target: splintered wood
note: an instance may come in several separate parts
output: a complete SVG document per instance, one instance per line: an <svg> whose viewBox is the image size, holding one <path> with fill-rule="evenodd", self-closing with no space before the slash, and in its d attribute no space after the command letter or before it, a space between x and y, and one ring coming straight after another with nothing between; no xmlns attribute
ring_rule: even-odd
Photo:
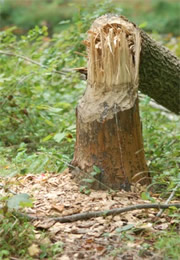
<svg viewBox="0 0 180 260"><path fill-rule="evenodd" d="M87 106L87 110L92 110L90 103L97 101L95 105L100 112L101 110L101 106L105 101L110 108L116 103L119 111L130 109L134 104L137 97L139 68L140 46L140 34L138 29L131 23L120 17L105 15L95 21L88 33L88 39L84 42L88 50L88 86L84 98L86 101L81 104ZM82 116L86 121L92 119L92 113L89 119L88 115ZM97 114L93 116L100 121ZM107 115L107 117L111 118L112 114ZM115 100L111 97L115 95Z"/></svg>
<svg viewBox="0 0 180 260"><path fill-rule="evenodd" d="M123 84L132 83L133 87L137 88L138 80L139 56L140 52L140 38L139 31L135 29L134 25L126 22L117 16L117 18L113 17L111 21L106 24L106 17L103 16L101 20L99 20L93 24L92 29L88 31L89 37L87 44L88 48L89 55L88 70L88 80L92 83L90 84L95 84L94 88L99 84L104 84L107 88L113 85L119 85Z"/></svg>

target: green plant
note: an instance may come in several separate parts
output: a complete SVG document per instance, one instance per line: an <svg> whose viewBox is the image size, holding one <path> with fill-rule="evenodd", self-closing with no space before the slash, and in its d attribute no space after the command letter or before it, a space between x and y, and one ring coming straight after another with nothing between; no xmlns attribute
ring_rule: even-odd
<svg viewBox="0 0 180 260"><path fill-rule="evenodd" d="M178 260L179 258L180 253L179 240L179 234L173 231L168 232L164 231L166 232L161 233L158 238L156 242L155 243L155 248L161 253L161 257L163 254L163 259L166 260L172 259L173 260Z"/></svg>
<svg viewBox="0 0 180 260"><path fill-rule="evenodd" d="M180 177L178 169L178 165L179 157L178 159L179 141L179 127L178 118L176 117L172 120L168 118L164 115L159 110L154 108L149 104L150 100L148 97L145 97L140 104L141 108L141 114L143 125L144 144L146 153L146 157L148 161L150 173L151 173L154 188L158 189L162 196L166 196L180 181Z"/></svg>
<svg viewBox="0 0 180 260"><path fill-rule="evenodd" d="M55 31L57 27L60 31L59 21L69 18L73 11L71 8L67 8L67 1L62 0L56 1L49 1L33 0L29 1L13 0L7 0L1 2L0 16L1 18L1 27L8 26L12 26L12 24L17 26L16 32L21 34L25 31L30 29L37 25L42 26L40 25L44 24L48 25L50 33L52 31L54 26ZM38 11L41 10L41 12Z"/></svg>
<svg viewBox="0 0 180 260"><path fill-rule="evenodd" d="M9 259L10 256L19 257L24 257L28 252L28 247L31 245L35 238L34 229L34 227L28 222L23 218L19 217L17 218L14 216L10 214L10 216L6 215L6 217L0 216L0 259Z"/></svg>
<svg viewBox="0 0 180 260"><path fill-rule="evenodd" d="M33 171L39 167L39 171L50 168L52 169L52 164L54 161L55 171L62 168L63 163L58 161L60 156L64 158L67 153L69 159L72 155L72 151L74 140L75 131L74 118L74 109L82 88L78 77L74 72L67 76L53 74L52 70L57 69L59 70L65 66L65 60L68 67L72 67L74 62L71 56L74 53L68 48L72 48L68 38L64 48L62 38L67 36L62 36L59 41L57 36L47 44L43 40L47 33L45 26L41 29L37 27L30 31L27 36L22 36L21 40L17 41L11 29L0 34L1 48L5 53L0 56L1 60L0 67L2 77L0 82L1 92L0 102L2 119L0 121L2 131L0 135L1 140L2 158L3 166L8 171L9 160L5 154L10 152L12 160L10 165L15 165L14 173L16 174L25 160L28 164L24 167L19 172ZM11 46L12 42L16 48L16 54L20 55L24 52L28 58L43 60L41 67L31 63L26 63L25 59L20 59L16 56L7 57L6 52L14 52ZM18 61L18 70L13 68ZM48 147L53 147L53 151L48 152ZM62 156L59 150L60 146L62 149ZM59 45L61 45L61 51L59 51ZM33 155L29 153L37 151ZM6 153L3 147L6 147ZM47 68L43 68L46 64Z"/></svg>
<svg viewBox="0 0 180 260"><path fill-rule="evenodd" d="M32 207L32 201L28 194L21 193L12 196L6 195L0 198L0 201L2 206L0 209L0 259L9 259L9 257L19 257L29 259L33 257L38 255L42 259L46 258L51 259L62 253L63 249L63 243L60 241L52 244L49 238L47 238L47 233L41 233L38 237L38 241L35 235L35 229L31 223L23 215L16 211L20 208ZM5 191L10 191L6 185L4 188Z"/></svg>
<svg viewBox="0 0 180 260"><path fill-rule="evenodd" d="M49 258L47 259L54 259L58 256L63 252L63 243L60 241L53 243L47 238L49 234L45 233L40 233L40 236L37 241L35 234L35 229L29 221L24 218L19 216L17 217L11 213L7 213L4 217L1 214L0 219L0 259L8 259L11 257L17 257L23 259L34 259L34 255L35 256L39 255L39 259ZM33 248L35 244L35 249Z"/></svg>
<svg viewBox="0 0 180 260"><path fill-rule="evenodd" d="M42 239L42 242L40 246L41 254L40 252L39 258L42 259L46 258L51 259L57 259L55 258L63 252L63 243L60 241L56 242L53 244L49 243L50 241L48 242L44 241L44 243Z"/></svg>
<svg viewBox="0 0 180 260"><path fill-rule="evenodd" d="M179 32L178 28L179 22L179 1L163 0L144 1L138 0L131 1L131 5L129 5L129 1L125 1L119 4L119 2L110 0L98 1L93 0L89 1L83 1L75 0L71 1L59 0L48 1L34 0L29 1L13 0L6 0L1 3L0 17L1 19L1 26L5 27L14 25L17 26L16 33L21 34L25 31L31 29L36 25L40 26L44 24L48 25L50 33L55 32L61 32L62 29L68 28L69 24L72 24L77 17L80 21L82 17L78 17L83 13L81 11L82 7L85 7L86 19L90 18L91 19L95 18L99 15L112 12L125 15L138 24L144 24L146 30L151 31L155 30L160 33L173 33L178 36ZM38 12L40 8L42 12Z"/></svg>
<svg viewBox="0 0 180 260"><path fill-rule="evenodd" d="M179 11L180 5L179 1L163 0L155 0L151 1L135 0L137 1L133 1L133 5L129 6L127 2L122 4L121 6L123 10L123 15L127 16L128 18L134 22L139 25L143 25L143 29L144 29L149 32L157 32L163 34L171 33L177 36L179 35L178 25L180 21L179 15Z"/></svg>

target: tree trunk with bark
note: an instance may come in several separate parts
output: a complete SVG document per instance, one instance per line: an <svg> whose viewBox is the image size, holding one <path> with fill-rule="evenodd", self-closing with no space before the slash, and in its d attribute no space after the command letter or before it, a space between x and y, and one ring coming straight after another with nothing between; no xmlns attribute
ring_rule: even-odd
<svg viewBox="0 0 180 260"><path fill-rule="evenodd" d="M148 172L144 154L143 142L142 135L138 104L139 68L141 42L140 31L131 23L124 18L112 15L108 15L100 17L96 20L88 32L89 36L87 41L85 41L88 51L88 74L87 87L84 95L79 102L76 115L77 119L76 124L77 128L75 152L72 164L79 171L73 171L80 180L92 177L93 166L97 166L101 171L94 177L98 180L93 182L93 188L102 188L106 187L129 190L131 184L138 181L144 184L149 183Z"/></svg>
<svg viewBox="0 0 180 260"><path fill-rule="evenodd" d="M139 79L139 90L143 93L151 97L157 102L171 111L177 114L180 114L180 60L171 52L169 50L150 38L145 32L142 31L140 32L142 41L141 48L140 64Z"/></svg>

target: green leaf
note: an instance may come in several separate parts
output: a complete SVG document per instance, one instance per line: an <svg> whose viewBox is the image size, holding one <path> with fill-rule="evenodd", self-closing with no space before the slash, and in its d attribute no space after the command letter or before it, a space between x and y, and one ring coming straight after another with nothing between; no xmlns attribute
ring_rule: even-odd
<svg viewBox="0 0 180 260"><path fill-rule="evenodd" d="M25 193L23 193L15 195L9 199L7 204L9 209L19 209L21 207L31 207L32 205L32 200L31 200L29 195Z"/></svg>
<svg viewBox="0 0 180 260"><path fill-rule="evenodd" d="M139 28L143 28L147 27L147 22L146 21L142 23L139 25Z"/></svg>
<svg viewBox="0 0 180 260"><path fill-rule="evenodd" d="M70 22L70 20L61 20L63 21L59 22L60 25L65 24L71 23Z"/></svg>
<svg viewBox="0 0 180 260"><path fill-rule="evenodd" d="M121 228L117 228L116 231L118 233L132 229L134 226L133 224L129 224L127 225L126 225Z"/></svg>
<svg viewBox="0 0 180 260"><path fill-rule="evenodd" d="M61 108L49 107L48 106L48 110L54 113L57 113L62 111L62 109Z"/></svg>
<svg viewBox="0 0 180 260"><path fill-rule="evenodd" d="M95 181L92 179L83 179L83 181L89 183L93 183Z"/></svg>
<svg viewBox="0 0 180 260"><path fill-rule="evenodd" d="M80 188L80 192L84 194L89 195L91 192L90 188L89 190L87 186L81 186Z"/></svg>
<svg viewBox="0 0 180 260"><path fill-rule="evenodd" d="M50 134L41 140L43 141L41 142L45 142L51 139L53 136L54 135Z"/></svg>
<svg viewBox="0 0 180 260"><path fill-rule="evenodd" d="M20 170L20 174L25 175L27 172L27 168L23 168Z"/></svg>
<svg viewBox="0 0 180 260"><path fill-rule="evenodd" d="M58 143L59 143L63 140L66 135L64 131L63 133L59 133L55 135L53 139Z"/></svg>
<svg viewBox="0 0 180 260"><path fill-rule="evenodd" d="M85 189L84 192L84 194L88 195L92 192L88 189Z"/></svg>
<svg viewBox="0 0 180 260"><path fill-rule="evenodd" d="M141 198L144 200L149 200L149 193L147 192L142 192L141 194Z"/></svg>
<svg viewBox="0 0 180 260"><path fill-rule="evenodd" d="M7 250L1 250L0 253L0 257L1 257L5 256L3 257L8 256L9 256L10 252ZM5 258L7 259L9 259L9 258ZM0 258L1 260L2 258ZM3 260L4 259L5 259L4 257Z"/></svg>
<svg viewBox="0 0 180 260"><path fill-rule="evenodd" d="M49 120L46 119L45 121L47 124L48 125L52 127L54 127L54 123L53 123Z"/></svg>
<svg viewBox="0 0 180 260"><path fill-rule="evenodd" d="M148 200L152 202L155 202L155 199L150 196L149 192L142 192L141 194L141 198L144 200Z"/></svg>
<svg viewBox="0 0 180 260"><path fill-rule="evenodd" d="M93 177L96 176L98 173L94 171L90 173L92 177L93 175Z"/></svg>
<svg viewBox="0 0 180 260"><path fill-rule="evenodd" d="M101 169L98 167L94 165L93 168L96 173L101 173Z"/></svg>
<svg viewBox="0 0 180 260"><path fill-rule="evenodd" d="M88 187L82 185L81 187L80 185L80 191L81 193L85 191L84 190Z"/></svg>

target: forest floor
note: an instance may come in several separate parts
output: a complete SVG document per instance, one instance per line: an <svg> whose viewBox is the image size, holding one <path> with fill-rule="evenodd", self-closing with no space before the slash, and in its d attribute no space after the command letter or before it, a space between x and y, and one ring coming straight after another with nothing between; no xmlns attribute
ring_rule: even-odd
<svg viewBox="0 0 180 260"><path fill-rule="evenodd" d="M39 244L42 230L46 232L46 236L43 242L48 244L52 244L58 242L62 243L62 252L57 255L54 259L68 260L69 259L88 259L92 260L99 259L121 259L125 260L144 259L165 259L163 256L163 249L156 248L156 244L162 233L166 230L172 227L179 226L175 219L168 214L163 213L160 218L155 218L159 210L155 209L148 209L132 211L113 216L106 216L98 217L87 220L80 220L70 223L61 223L51 220L46 217L57 217L92 211L105 210L125 207L131 205L150 203L150 201L145 201L141 199L141 194L145 188L140 186L134 187L134 191L129 192L121 191L110 193L107 191L100 191L90 190L90 194L87 195L80 192L80 187L73 179L67 168L63 173L59 174L47 173L36 175L29 174L25 176L10 178L11 189L18 193L28 193L33 199L33 207L26 210L27 215L43 217L43 219L34 221L36 239L29 249L30 254L33 259L46 259L44 258L39 258L40 251ZM153 194L152 198L154 199L156 203L162 202L158 194Z"/></svg>

